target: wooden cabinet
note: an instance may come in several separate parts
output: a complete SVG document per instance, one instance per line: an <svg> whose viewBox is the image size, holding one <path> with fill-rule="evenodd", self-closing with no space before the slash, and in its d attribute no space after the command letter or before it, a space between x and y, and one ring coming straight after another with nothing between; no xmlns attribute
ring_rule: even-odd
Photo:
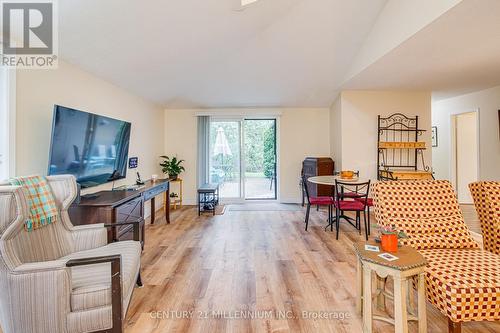
<svg viewBox="0 0 500 333"><path fill-rule="evenodd" d="M334 161L329 157L307 157L303 162L302 168L302 172L307 178L315 176L333 175L334 171ZM332 196L332 190L331 186L323 185L319 185L308 183L309 195L314 197L319 196Z"/></svg>

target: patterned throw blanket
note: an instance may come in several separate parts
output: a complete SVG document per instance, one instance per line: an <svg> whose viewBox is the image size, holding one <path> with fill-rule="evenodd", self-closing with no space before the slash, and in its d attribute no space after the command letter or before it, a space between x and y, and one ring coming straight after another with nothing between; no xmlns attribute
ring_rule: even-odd
<svg viewBox="0 0 500 333"><path fill-rule="evenodd" d="M45 178L41 176L28 176L26 177L19 177L10 180L10 184L18 186L22 186L26 192L29 206L29 216L25 223L25 230L30 231L55 222L57 222L58 212L55 200L50 186Z"/></svg>

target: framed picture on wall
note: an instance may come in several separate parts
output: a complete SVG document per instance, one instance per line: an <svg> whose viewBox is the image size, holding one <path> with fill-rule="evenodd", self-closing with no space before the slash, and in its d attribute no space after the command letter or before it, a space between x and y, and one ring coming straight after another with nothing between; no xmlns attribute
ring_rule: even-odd
<svg viewBox="0 0 500 333"><path fill-rule="evenodd" d="M432 147L437 147L438 145L438 135L437 126L432 126L431 138L432 142ZM499 113L500 115L500 110Z"/></svg>

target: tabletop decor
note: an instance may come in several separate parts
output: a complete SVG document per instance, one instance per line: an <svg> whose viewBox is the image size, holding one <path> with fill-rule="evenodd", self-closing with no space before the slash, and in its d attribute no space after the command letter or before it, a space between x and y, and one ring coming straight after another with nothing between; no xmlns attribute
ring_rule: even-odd
<svg viewBox="0 0 500 333"><path fill-rule="evenodd" d="M341 179L352 179L354 176L354 172L349 170L345 170L347 171L341 171L340 173Z"/></svg>
<svg viewBox="0 0 500 333"><path fill-rule="evenodd" d="M438 133L437 126L432 126L431 139L432 143L432 147L438 147Z"/></svg>
<svg viewBox="0 0 500 333"><path fill-rule="evenodd" d="M377 226L380 233L380 238L382 250L388 252L395 253L398 249L398 239L405 239L409 237L402 231L398 231L394 226Z"/></svg>
<svg viewBox="0 0 500 333"><path fill-rule="evenodd" d="M170 180L176 180L179 174L185 170L184 166L181 164L185 161L181 159L178 160L176 156L175 156L171 158L168 156L163 156L159 156L165 160L159 165L162 167L163 174L164 173L168 175Z"/></svg>

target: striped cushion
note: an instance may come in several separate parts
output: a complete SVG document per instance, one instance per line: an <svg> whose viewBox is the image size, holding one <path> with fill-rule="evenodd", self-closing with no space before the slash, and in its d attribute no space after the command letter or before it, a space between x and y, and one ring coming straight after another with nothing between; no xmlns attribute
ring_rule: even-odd
<svg viewBox="0 0 500 333"><path fill-rule="evenodd" d="M80 311L105 306L111 304L111 263L72 267L72 274L71 311ZM72 253L63 259L74 259L95 256L105 256L119 254L121 255L121 265L124 305L125 310L127 305L126 301L127 297L132 291L135 285L140 266L140 262L141 246L139 242L131 241L124 241L122 242L112 243L100 248Z"/></svg>

